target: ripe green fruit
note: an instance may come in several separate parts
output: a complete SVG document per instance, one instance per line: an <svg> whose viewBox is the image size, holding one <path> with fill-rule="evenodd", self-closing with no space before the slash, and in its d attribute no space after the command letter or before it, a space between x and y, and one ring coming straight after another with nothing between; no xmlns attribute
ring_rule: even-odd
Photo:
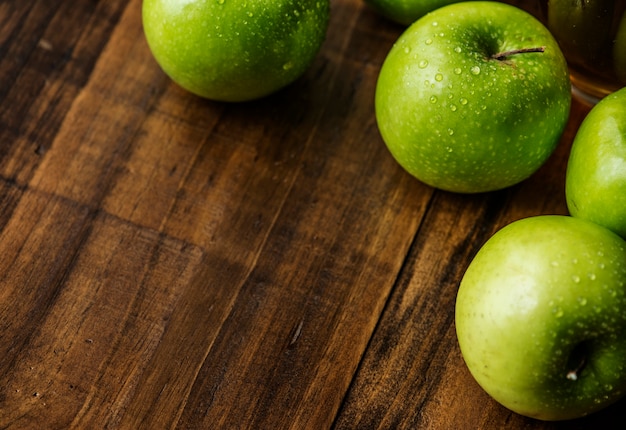
<svg viewBox="0 0 626 430"><path fill-rule="evenodd" d="M144 30L148 44L156 60L167 74L181 86L191 92L206 98L223 101L247 101L268 95L286 86L302 75L316 56L325 37L329 16L329 0L260 0L254 1L234 0L144 0L142 9Z"/></svg>
<svg viewBox="0 0 626 430"><path fill-rule="evenodd" d="M443 6L462 1L463 0L366 0L364 1L379 13L396 22L403 25L409 25L427 13Z"/></svg>
<svg viewBox="0 0 626 430"><path fill-rule="evenodd" d="M498 402L517 413L542 420L561 420L577 418L599 410L615 402L626 393L626 242L606 228L582 219L557 215L526 218L508 225L491 237L471 262L461 282L456 303L456 329L461 352L469 370L480 386Z"/></svg>
<svg viewBox="0 0 626 430"><path fill-rule="evenodd" d="M626 87L607 96L594 106L582 123L573 142L568 163L566 177L566 198L569 211L572 216L586 219L602 225L626 238Z"/></svg>
<svg viewBox="0 0 626 430"><path fill-rule="evenodd" d="M429 185L446 190L466 193L490 191L510 186L524 180L538 169L554 151L568 119L571 97L567 64L557 43L546 28L536 19L522 10L503 3L478 1L452 4L433 11L412 24L399 38L384 61L377 83L375 105L379 130L392 155L408 172Z"/></svg>

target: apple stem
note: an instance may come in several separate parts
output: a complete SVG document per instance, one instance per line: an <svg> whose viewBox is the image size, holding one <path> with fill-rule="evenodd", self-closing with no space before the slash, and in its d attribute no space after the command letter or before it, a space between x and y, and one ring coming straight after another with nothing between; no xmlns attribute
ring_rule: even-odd
<svg viewBox="0 0 626 430"><path fill-rule="evenodd" d="M503 60L508 57L514 55L526 53L541 53L545 52L545 46L540 46L542 47L523 48L512 50L502 52L492 55L491 58L497 60Z"/></svg>
<svg viewBox="0 0 626 430"><path fill-rule="evenodd" d="M578 379L578 375L579 373L585 365L586 361L583 356L578 366L574 369L568 372L566 376L569 380L575 381Z"/></svg>

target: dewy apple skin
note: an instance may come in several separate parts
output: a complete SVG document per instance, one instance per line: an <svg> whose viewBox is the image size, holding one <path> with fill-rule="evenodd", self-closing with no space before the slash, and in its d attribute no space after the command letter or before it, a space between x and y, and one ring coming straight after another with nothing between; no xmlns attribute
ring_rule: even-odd
<svg viewBox="0 0 626 430"><path fill-rule="evenodd" d="M562 215L542 215L516 221L504 227L489 239L471 262L460 284L455 311L457 336L463 357L471 373L482 388L501 404L517 413L542 420L562 420L578 418L602 409L620 399L626 392L626 242L610 230L589 221Z"/></svg>
<svg viewBox="0 0 626 430"><path fill-rule="evenodd" d="M209 99L233 102L248 101L269 95L291 83L303 74L315 57L325 37L329 18L329 0L259 0L255 2L239 0L144 0L142 12L145 36L155 58L164 71L177 83L190 92Z"/></svg>
<svg viewBox="0 0 626 430"><path fill-rule="evenodd" d="M543 164L556 148L567 121L571 102L570 84L567 65L558 45L548 30L536 19L524 11L503 3L478 1L452 4L433 11L414 23L401 35L388 54L381 69L377 84L375 102L378 128L392 155L413 176L429 185L449 191L469 193L492 191L513 185L527 178Z"/></svg>
<svg viewBox="0 0 626 430"><path fill-rule="evenodd" d="M566 175L566 195L567 205L571 215L589 220L607 227L626 239L626 87L605 97L589 112L578 130L571 148Z"/></svg>

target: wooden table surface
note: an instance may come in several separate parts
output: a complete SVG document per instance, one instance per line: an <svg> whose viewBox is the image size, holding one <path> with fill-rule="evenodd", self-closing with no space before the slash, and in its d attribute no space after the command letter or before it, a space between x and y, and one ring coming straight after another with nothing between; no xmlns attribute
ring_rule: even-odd
<svg viewBox="0 0 626 430"><path fill-rule="evenodd" d="M490 399L473 380L462 361L455 335L454 304L459 281L474 252L498 229L516 219L541 214L565 214L564 175L570 143L588 108L574 101L569 126L556 152L539 172L521 184L493 194L463 195L437 191L408 176L391 158L377 130L373 102L376 79L384 57L403 29L374 14L358 0L332 0L328 36L315 62L301 79L273 96L251 103L227 104L200 99L175 86L158 67L146 45L141 24L141 0L0 1L0 429L284 429L564 429L611 428L611 421L624 421L624 401L589 418L565 423L542 423L513 414Z"/></svg>

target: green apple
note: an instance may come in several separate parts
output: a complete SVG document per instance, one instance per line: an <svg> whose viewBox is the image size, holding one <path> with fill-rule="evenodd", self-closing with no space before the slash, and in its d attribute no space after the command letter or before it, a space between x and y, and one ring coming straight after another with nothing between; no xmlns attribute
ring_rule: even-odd
<svg viewBox="0 0 626 430"><path fill-rule="evenodd" d="M607 96L594 106L582 123L578 130L571 148L566 175L566 199L568 208L572 216L586 219L602 225L626 238L626 88L623 88Z"/></svg>
<svg viewBox="0 0 626 430"><path fill-rule="evenodd" d="M402 25L409 25L427 13L446 5L462 1L463 0L365 0L365 3L369 4L372 8L382 15Z"/></svg>
<svg viewBox="0 0 626 430"><path fill-rule="evenodd" d="M567 64L557 43L542 23L528 13L508 4L478 1L458 3L440 8L426 15L407 28L388 53L378 77L375 99L376 116L379 130L392 155L407 171L426 184L449 191L470 193L490 191L511 186L529 177L543 164L556 148L569 116L571 95Z"/></svg>
<svg viewBox="0 0 626 430"><path fill-rule="evenodd" d="M151 51L162 69L178 84L189 91L205 98L223 101L247 101L268 95L290 84L304 73L317 54L325 37L329 16L329 0L144 0L142 10L144 32Z"/></svg>
<svg viewBox="0 0 626 430"><path fill-rule="evenodd" d="M455 316L457 335L462 355L471 373L481 387L497 401L514 412L541 420L563 420L581 417L599 410L615 402L626 393L626 242L608 229L585 220L561 215L543 215L515 221L501 229L486 242L469 265L461 281L456 302Z"/></svg>

